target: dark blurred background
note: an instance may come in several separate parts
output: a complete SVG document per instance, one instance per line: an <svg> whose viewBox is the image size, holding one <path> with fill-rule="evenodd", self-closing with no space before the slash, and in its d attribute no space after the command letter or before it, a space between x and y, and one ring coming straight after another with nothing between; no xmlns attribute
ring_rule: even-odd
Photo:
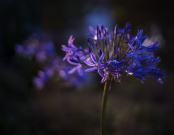
<svg viewBox="0 0 174 135"><path fill-rule="evenodd" d="M1 0L0 3L0 134L3 135L91 135L100 135L100 114L103 86L100 82L100 77L96 77L95 82L86 85L82 90L72 89L61 89L58 84L49 82L44 89L40 91L36 90L32 83L32 78L37 75L36 71L37 67L36 63L26 59L16 56L14 48L17 43L21 43L34 33L44 34L50 40L55 44L56 50L58 55L62 56L65 54L61 50L61 45L66 44L70 34L75 37L74 45L86 46L86 34L89 33L88 26L94 27L98 24L103 24L111 30L117 23L121 29L129 22L132 24L131 34L135 36L139 28L144 30L143 36L148 36L146 43L150 43L152 39L159 41L160 49L155 55L161 57L161 61L158 65L162 71L165 69L166 77L162 79L164 84L159 84L156 80L149 78L143 84L138 81L133 81L129 79L124 79L122 85L114 82L109 94L106 115L106 135L174 135L174 86L173 55L174 47L173 42L174 36L174 11L173 4L168 1L146 0L136 0L132 1L126 0L90 0L86 1L78 0L65 0L61 1L57 0Z"/></svg>

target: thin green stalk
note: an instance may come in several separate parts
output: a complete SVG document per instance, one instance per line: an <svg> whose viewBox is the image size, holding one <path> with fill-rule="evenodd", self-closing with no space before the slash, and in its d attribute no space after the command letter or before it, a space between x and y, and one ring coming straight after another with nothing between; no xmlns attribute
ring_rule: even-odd
<svg viewBox="0 0 174 135"><path fill-rule="evenodd" d="M103 95L102 104L102 108L101 112L102 110L101 115L101 135L105 135L105 116L106 106L108 94L108 92L110 85L110 81L108 78L107 81L105 83Z"/></svg>

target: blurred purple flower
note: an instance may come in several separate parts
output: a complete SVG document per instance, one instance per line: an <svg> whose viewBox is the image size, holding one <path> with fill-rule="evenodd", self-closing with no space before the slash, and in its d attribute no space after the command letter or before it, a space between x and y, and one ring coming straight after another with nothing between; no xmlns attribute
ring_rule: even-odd
<svg viewBox="0 0 174 135"><path fill-rule="evenodd" d="M15 50L17 54L27 58L35 58L38 63L42 65L43 70L39 70L38 72L38 76L33 78L33 82L37 89L39 90L43 89L47 82L52 78L60 78L57 80L61 81L60 80L64 82L64 88L65 86L72 87L80 87L84 81L86 77L84 73L83 74L82 66L78 62L73 61L73 62L70 61L68 62L76 66L72 70L68 63L58 56L57 56L55 48L53 43L51 42L45 42L43 38L42 38L35 35L34 36L30 36L23 44L24 45L16 45ZM66 51L67 49L67 53L70 54L70 52L75 51L77 50L77 54L83 58L83 60L85 56L80 52L81 48L76 48L73 44L73 40L72 36L71 36L68 42L69 48L64 47ZM73 72L78 71L78 74ZM77 58L73 58L76 60L77 61ZM61 85L61 84L62 83L58 84Z"/></svg>

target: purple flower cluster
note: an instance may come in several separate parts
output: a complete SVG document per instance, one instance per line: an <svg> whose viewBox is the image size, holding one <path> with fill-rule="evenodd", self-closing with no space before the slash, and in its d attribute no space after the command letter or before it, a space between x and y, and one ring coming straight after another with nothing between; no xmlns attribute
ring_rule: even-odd
<svg viewBox="0 0 174 135"><path fill-rule="evenodd" d="M45 42L43 38L42 40L41 37L35 34L31 36L22 44L23 45L18 44L15 46L15 50L17 54L27 58L28 58L32 59L31 58L35 57L37 61L43 63L41 62L49 61L49 60L54 58L56 56L56 52L54 46L55 45L51 42Z"/></svg>
<svg viewBox="0 0 174 135"><path fill-rule="evenodd" d="M76 73L72 75L69 74L69 71L72 67L69 66L68 63L63 61L62 58L58 57L54 59L53 59L50 64L45 65L43 71L41 69L38 73L38 76L33 78L33 83L35 84L36 88L40 90L44 88L45 84L52 78L53 78L58 81L56 82L62 82L59 85L59 87L69 88L74 87L78 88L82 88L82 84L85 80L86 79L86 75L84 74L80 76L78 73Z"/></svg>
<svg viewBox="0 0 174 135"><path fill-rule="evenodd" d="M101 83L104 83L107 79L111 80L115 80L117 82L121 82L121 78L125 75L130 75L134 76L142 82L142 84L146 77L152 77L162 84L161 78L165 77L165 73L156 68L156 64L160 62L160 58L154 56L154 52L156 52L159 48L158 42L152 42L152 44L148 46L143 46L143 42L145 41L147 37L142 37L143 30L138 31L137 35L134 37L130 34L131 28L131 24L127 23L124 29L118 31L118 26L117 24L110 34L108 32L108 28L104 28L103 25L98 25L95 31L90 25L89 29L92 34L88 34L88 40L87 49L83 50L82 47L77 47L73 44L74 38L70 37L68 41L68 46L62 44L62 50L66 52L64 59L68 61L71 65L77 65L69 72L72 73L78 71L80 75L81 68L84 67L86 72L90 72L97 71L102 78Z"/></svg>
<svg viewBox="0 0 174 135"><path fill-rule="evenodd" d="M77 62L72 62L73 65L77 65L76 66L74 69L70 69L73 68L67 62L63 61L61 57L57 56L56 51L52 42L47 42L43 39L40 39L43 37L35 35L31 36L21 45L16 45L15 50L17 54L26 58L33 59L34 57L39 64L39 65L42 70L39 70L38 72L38 76L33 78L33 82L37 89L39 90L43 89L45 85L49 80L53 78L59 82L61 82L59 86L59 88L62 83L64 87L69 87L67 88L73 87L80 88L86 77L82 70L78 67L81 67L81 65L76 63ZM71 75L71 77L69 73L71 73L75 70L79 71L78 72L78 73Z"/></svg>

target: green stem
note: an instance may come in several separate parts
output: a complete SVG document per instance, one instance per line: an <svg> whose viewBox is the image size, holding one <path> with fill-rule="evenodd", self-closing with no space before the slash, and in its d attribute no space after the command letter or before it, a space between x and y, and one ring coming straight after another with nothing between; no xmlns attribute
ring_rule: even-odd
<svg viewBox="0 0 174 135"><path fill-rule="evenodd" d="M110 85L110 81L108 78L107 81L105 83L103 95L102 104L102 108L101 112L102 110L101 115L101 135L105 135L105 116L106 106L108 94L108 92Z"/></svg>

